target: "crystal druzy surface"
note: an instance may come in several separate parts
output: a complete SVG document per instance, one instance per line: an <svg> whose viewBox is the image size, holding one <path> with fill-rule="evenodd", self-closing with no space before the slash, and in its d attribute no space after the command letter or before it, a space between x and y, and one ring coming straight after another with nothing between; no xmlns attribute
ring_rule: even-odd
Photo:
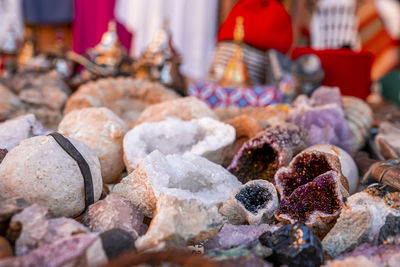
<svg viewBox="0 0 400 267"><path fill-rule="evenodd" d="M280 206L275 213L278 217L281 214L288 214L293 219L300 222L308 222L309 216L315 212L321 212L327 214L334 214L340 207L340 202L336 194L336 184L337 184L334 171L329 171L319 176L312 181L297 188L293 192L289 197L285 197L281 202Z"/></svg>
<svg viewBox="0 0 400 267"><path fill-rule="evenodd" d="M252 185L254 186L249 186L244 188L237 194L236 194L235 198L241 202L247 210L255 214L256 214L258 210L264 208L267 203L267 202L271 200L272 196L268 189L258 185Z"/></svg>
<svg viewBox="0 0 400 267"><path fill-rule="evenodd" d="M285 197L290 195L295 189L312 181L317 177L322 174L332 169L327 160L325 156L312 153L303 153L301 157L296 157L292 165L292 171L287 173L284 172L279 175L278 179L283 188L282 196Z"/></svg>

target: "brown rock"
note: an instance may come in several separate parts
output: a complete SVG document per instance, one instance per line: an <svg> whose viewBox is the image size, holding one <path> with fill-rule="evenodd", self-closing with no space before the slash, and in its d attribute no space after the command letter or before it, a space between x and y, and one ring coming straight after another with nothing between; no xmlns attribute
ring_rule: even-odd
<svg viewBox="0 0 400 267"><path fill-rule="evenodd" d="M144 122L155 122L163 120L169 117L179 118L183 120L190 120L203 117L210 117L216 119L218 118L211 109L203 102L194 97L184 97L177 99L168 101L159 104L153 105L145 109L141 114L136 123L136 125L140 124Z"/></svg>
<svg viewBox="0 0 400 267"><path fill-rule="evenodd" d="M0 260L8 257L12 257L13 255L13 251L11 246L8 241L8 240L1 236L0 237Z"/></svg>
<svg viewBox="0 0 400 267"><path fill-rule="evenodd" d="M0 122L1 122L9 118L20 108L21 108L21 103L18 97L14 94L7 88L1 84L0 85L0 96L1 94L0 101Z"/></svg>
<svg viewBox="0 0 400 267"><path fill-rule="evenodd" d="M146 226L143 223L144 215L129 201L115 194L110 194L105 199L98 201L90 206L88 210L84 215L81 222L95 232L104 232L116 228L124 230L131 234L134 239L145 233Z"/></svg>
<svg viewBox="0 0 400 267"><path fill-rule="evenodd" d="M375 143L381 155L386 159L396 159L400 157L400 144L399 139L400 133L400 129L393 124L385 121L380 124L378 134L375 138Z"/></svg>
<svg viewBox="0 0 400 267"><path fill-rule="evenodd" d="M1 198L0 201L0 235L3 235L7 229L10 220L13 215L20 212L25 208L29 205L28 204L25 200L25 199L18 197L14 197L12 198Z"/></svg>

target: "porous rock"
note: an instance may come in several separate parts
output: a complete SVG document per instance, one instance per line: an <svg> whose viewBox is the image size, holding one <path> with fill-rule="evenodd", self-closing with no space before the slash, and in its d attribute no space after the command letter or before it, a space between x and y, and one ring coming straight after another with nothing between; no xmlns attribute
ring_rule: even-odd
<svg viewBox="0 0 400 267"><path fill-rule="evenodd" d="M347 179L342 175L340 162L337 156L327 153L314 150L306 150L299 154L290 162L289 166L279 169L275 176L275 184L281 198L281 202L279 208L274 212L277 219L286 223L292 223L301 222L312 228L315 233L322 238L330 229L339 215L344 201L348 196L348 186Z"/></svg>
<svg viewBox="0 0 400 267"><path fill-rule="evenodd" d="M127 129L125 123L116 115L110 110L106 108L86 108L84 109L75 110L65 115L65 116L58 126L58 130L61 134L82 142L92 149L100 160L102 178L104 183L110 183L118 181L124 168L122 141Z"/></svg>
<svg viewBox="0 0 400 267"><path fill-rule="evenodd" d="M142 159L155 150L158 150L166 155L171 154L181 154L190 153L202 156L216 163L221 163L223 159L223 150L233 142L235 138L235 131L233 127L208 117L186 121L174 118L169 118L163 121L158 122L144 123L135 127L126 134L123 141L124 153L124 160L129 172L133 171Z"/></svg>
<svg viewBox="0 0 400 267"><path fill-rule="evenodd" d="M214 205L209 206L201 203L194 199L179 199L174 196L161 195L157 203L156 214L152 221L148 230L145 235L139 238L136 242L136 246L139 250L143 250L158 246L163 243L167 246L171 245L174 246L185 245L188 240L195 240L199 242L203 241L214 234L223 224L223 218L218 212L218 208Z"/></svg>
<svg viewBox="0 0 400 267"><path fill-rule="evenodd" d="M293 124L288 123L284 123L279 125L273 126L261 132L256 136L245 143L243 145L235 156L228 169L232 173L242 182L246 182L257 179L263 179L272 182L276 171L282 166L286 166L295 155L303 149L306 148L307 136L306 132L301 128Z"/></svg>
<svg viewBox="0 0 400 267"><path fill-rule="evenodd" d="M280 227L266 224L254 225L234 225L227 223L223 225L223 226L218 234L207 240L204 246L205 251L216 249L227 249L235 247L246 244L254 240L258 239L259 236L268 231L272 232L278 229Z"/></svg>
<svg viewBox="0 0 400 267"><path fill-rule="evenodd" d="M227 218L229 223L239 225L247 223L251 225L257 225L261 223L270 223L274 217L274 212L278 207L278 196L274 185L268 181L262 180L253 180L235 189L232 194L223 204L220 209L220 213Z"/></svg>
<svg viewBox="0 0 400 267"><path fill-rule="evenodd" d="M60 215L68 217L79 215L84 209L85 205L84 190L84 183L81 171L76 161L67 154L51 136L38 136L24 140L7 154L0 166L0 196L7 197L23 196L29 204L36 203L48 205L51 214L56 216ZM97 158L90 148L78 141L69 138L69 140L82 155L88 164L90 168L93 183L94 195L94 201L99 200L102 189L102 181L100 169L100 164Z"/></svg>
<svg viewBox="0 0 400 267"><path fill-rule="evenodd" d="M47 134L51 132L45 129L44 129L41 123L37 119L36 121L35 115L31 114L26 114L28 115L23 115L7 121L0 123L0 148L5 149L9 151L16 146L23 140L32 137Z"/></svg>
<svg viewBox="0 0 400 267"><path fill-rule="evenodd" d="M139 235L143 234L145 228L143 223L144 215L129 201L115 194L110 194L104 199L100 200L89 206L82 219L81 222L95 232L104 232L116 228L122 229L130 234L135 240Z"/></svg>
<svg viewBox="0 0 400 267"><path fill-rule="evenodd" d="M162 103L149 106L141 113L136 125L146 122L154 122L163 120L169 117L179 118L183 120L190 120L203 117L210 117L216 119L218 119L214 113L207 105L207 104L198 99L194 97L184 97L173 100L167 101Z"/></svg>
<svg viewBox="0 0 400 267"><path fill-rule="evenodd" d="M175 99L179 97L176 93L171 90L166 88L159 83L139 79L135 79L127 77L119 77L117 78L106 78L86 83L79 87L77 91L68 99L64 110L64 114L68 113L73 110L91 107L106 107L110 109L121 118L125 121L127 125L131 125L136 122L141 112L150 105L161 103L161 102Z"/></svg>
<svg viewBox="0 0 400 267"><path fill-rule="evenodd" d="M360 244L367 242L374 244L378 244L378 240L380 231L384 225L388 214L393 213L399 216L399 192L392 192L388 189L384 189L380 187L371 187L349 197L346 203L343 207L340 215L336 223L322 241L324 251L333 257L353 249ZM387 231L385 235L389 236Z"/></svg>
<svg viewBox="0 0 400 267"><path fill-rule="evenodd" d="M307 150L314 150L329 153L333 155L337 156L340 162L342 174L346 178L349 185L349 194L353 194L357 191L359 184L359 175L357 166L355 162L351 156L347 152L340 148L332 145L322 144L318 144L320 145L315 145L306 149Z"/></svg>
<svg viewBox="0 0 400 267"><path fill-rule="evenodd" d="M181 199L195 199L204 204L209 205L213 204L216 205L221 203L226 200L234 189L241 184L236 178L222 167L204 158L194 154L178 155L163 155L160 151L156 150L143 159L137 168L113 188L112 192L120 195L129 200L143 212L147 217L153 217L157 201L160 195L163 194L175 196Z"/></svg>
<svg viewBox="0 0 400 267"><path fill-rule="evenodd" d="M107 258L102 247L101 241L95 233L82 233L60 239L51 244L49 244L34 250L30 253L19 257L13 257L0 260L0 267L17 266L29 266L36 267L47 266L51 267L62 266L101 266L107 263Z"/></svg>
<svg viewBox="0 0 400 267"><path fill-rule="evenodd" d="M317 236L314 235L310 228L300 223L296 223L296 224L284 226L273 232L267 232L259 237L261 244L272 249L274 253L266 259L278 266L282 265L295 266L319 266L323 263L324 259L321 243Z"/></svg>
<svg viewBox="0 0 400 267"><path fill-rule="evenodd" d="M15 252L17 256L24 255L39 247L45 246L65 237L71 236L75 234L89 232L89 229L85 227L81 224L74 220L62 217L58 218L50 218L47 207L34 204L24 209L21 213L20 213L13 216L11 223L20 225L22 230L15 244Z"/></svg>

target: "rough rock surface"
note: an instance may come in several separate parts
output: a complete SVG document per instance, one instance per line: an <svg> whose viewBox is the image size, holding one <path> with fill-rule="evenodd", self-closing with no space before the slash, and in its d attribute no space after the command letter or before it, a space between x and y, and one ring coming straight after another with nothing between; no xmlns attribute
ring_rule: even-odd
<svg viewBox="0 0 400 267"><path fill-rule="evenodd" d="M307 150L314 150L329 153L338 157L340 161L341 169L343 176L347 178L347 181L349 185L349 194L353 194L357 191L359 184L359 174L357 166L355 162L351 156L347 152L340 148L332 145L322 144L318 144L320 145L315 145L306 149Z"/></svg>
<svg viewBox="0 0 400 267"><path fill-rule="evenodd" d="M289 114L292 123L303 127L308 130L309 135L308 144L309 146L317 144L331 144L340 147L348 152L352 151L354 144L352 134L346 121L340 96L340 90L337 88L321 87L313 93L310 99L303 95L299 96L292 104Z"/></svg>
<svg viewBox="0 0 400 267"><path fill-rule="evenodd" d="M378 149L382 156L386 159L395 159L400 157L400 143L399 141L400 129L393 124L389 122L385 121L379 125L379 130L378 134L375 138L375 143Z"/></svg>
<svg viewBox="0 0 400 267"><path fill-rule="evenodd" d="M65 152L51 136L38 136L24 140L7 154L0 166L0 196L5 197L23 196L29 204L36 203L48 205L51 214L56 216L60 215L68 217L78 215L83 211L85 206L84 193L84 184L82 175L77 163ZM99 200L102 189L102 181L99 161L90 148L78 141L71 139L68 140L78 149L89 165L93 181L94 195L94 201Z"/></svg>
<svg viewBox="0 0 400 267"><path fill-rule="evenodd" d="M45 129L44 129L41 123L37 119L36 121L35 115L31 114L20 116L10 120L0 123L0 149L6 149L9 151L16 146L23 140L32 137L47 134L51 132Z"/></svg>
<svg viewBox="0 0 400 267"><path fill-rule="evenodd" d="M22 230L15 244L15 254L18 256L24 255L39 247L50 244L62 238L74 235L75 234L89 232L89 230L81 224L72 219L64 218L63 217L51 219L49 216L47 207L41 206L37 204L33 204L25 209L20 213L13 216L11 223L18 224L21 226Z"/></svg>
<svg viewBox="0 0 400 267"><path fill-rule="evenodd" d="M227 249L235 247L246 244L256 239L264 233L268 231L272 232L278 229L278 226L272 226L267 224L253 225L234 225L226 223L222 228L218 234L207 240L204 246L205 251L216 249Z"/></svg>
<svg viewBox="0 0 400 267"><path fill-rule="evenodd" d="M218 119L212 110L203 102L194 97L185 97L177 99L150 106L143 111L137 121L136 125L146 122L155 122L163 120L170 117L178 118L184 120L190 120L203 117L210 117L216 119Z"/></svg>
<svg viewBox="0 0 400 267"><path fill-rule="evenodd" d="M202 156L218 164L222 162L224 149L235 141L235 131L233 127L208 117L186 121L174 118L170 118L160 122L143 123L135 127L126 134L123 141L124 155L125 164L129 172L133 171L141 161L149 154L155 150L158 150L166 155L171 154L180 154L191 153Z"/></svg>
<svg viewBox="0 0 400 267"><path fill-rule="evenodd" d="M86 211L81 221L86 226L95 232L104 232L114 228L118 228L127 231L135 240L139 235L144 234L146 228L143 222L144 216L132 203L116 194L111 194L106 196L106 198L98 201L90 206L89 207L88 211Z"/></svg>
<svg viewBox="0 0 400 267"><path fill-rule="evenodd" d="M110 183L118 181L124 168L122 141L127 129L125 123L116 115L110 110L106 108L87 108L83 109L75 110L65 115L65 116L58 126L58 130L61 134L82 142L91 148L99 159L101 167L101 172L104 183Z"/></svg>
<svg viewBox="0 0 400 267"><path fill-rule="evenodd" d="M328 267L365 267L375 267L382 266L395 267L400 265L400 245L388 245L372 246L369 244L365 243L356 248L354 251L339 256L333 261L328 262L325 266Z"/></svg>
<svg viewBox="0 0 400 267"><path fill-rule="evenodd" d="M5 235L5 231L7 230L9 222L13 215L20 212L25 208L28 207L28 203L23 198L17 197L14 197L10 198L0 198L0 235Z"/></svg>
<svg viewBox="0 0 400 267"><path fill-rule="evenodd" d="M208 206L200 203L194 199L187 200L180 200L173 196L161 195L157 203L156 216L154 217L146 234L138 239L136 242L136 247L140 250L150 249L164 243L168 246L169 244L174 245L185 245L187 241L192 239L198 242L204 241L206 239L221 227L223 223L223 218L218 212L218 208L214 205Z"/></svg>
<svg viewBox="0 0 400 267"><path fill-rule="evenodd" d="M62 266L101 266L107 263L107 258L102 247L101 241L96 234L90 233L83 234L78 234L60 239L53 243L39 248L26 255L19 257L13 257L0 260L0 267L19 266L29 266L36 267L47 266L51 267Z"/></svg>
<svg viewBox="0 0 400 267"><path fill-rule="evenodd" d="M84 84L70 97L66 104L64 112L65 114L75 109L79 109L91 107L106 107L110 109L121 118L129 125L133 124L138 118L141 112L149 105L157 104L166 101L175 99L179 97L175 92L166 88L160 84L139 79L121 77L116 78L106 78Z"/></svg>
<svg viewBox="0 0 400 267"><path fill-rule="evenodd" d="M390 192L390 190L377 187L372 187L355 194L348 198L335 225L322 241L324 251L333 257L348 251L365 242L369 242L372 244L377 244L381 228L384 226L387 215L393 213L398 216L400 215L399 209L400 207L399 196L400 192Z"/></svg>
<svg viewBox="0 0 400 267"><path fill-rule="evenodd" d="M264 180L253 180L235 189L232 194L223 204L219 211L222 215L226 217L229 223L240 225L247 223L251 225L257 225L261 223L268 223L272 221L274 217L274 211L277 209L279 204L277 192L273 184Z"/></svg>
<svg viewBox="0 0 400 267"><path fill-rule="evenodd" d="M274 232L267 232L260 236L259 241L260 239L261 244L272 249L274 253L266 259L276 265L301 266L320 266L324 260L323 252L320 240L313 233L310 228L297 222L296 224L283 226Z"/></svg>
<svg viewBox="0 0 400 267"><path fill-rule="evenodd" d="M314 150L306 150L299 154L290 162L289 166L279 169L275 176L275 184L281 198L281 202L279 207L275 212L275 217L279 220L288 223L292 223L301 222L312 228L314 232L320 237L324 236L330 229L339 215L344 201L349 195L347 190L348 188L347 179L342 175L340 162L337 156L327 153Z"/></svg>
<svg viewBox="0 0 400 267"><path fill-rule="evenodd" d="M204 158L193 154L179 155L164 155L160 152L156 150L150 154L139 164L138 168L126 177L118 184L113 188L112 192L120 195L129 200L143 212L147 217L153 217L157 201L160 195L163 194L175 196L181 199L195 199L202 203L207 205L216 204L220 204L228 198L233 190L241 184L236 178L221 166L211 162Z"/></svg>
<svg viewBox="0 0 400 267"><path fill-rule="evenodd" d="M287 123L282 123L282 124L268 128L267 129L245 143L243 145L239 151L235 156L232 162L228 168L240 181L245 182L257 179L263 179L272 182L276 171L281 167L286 166L295 155L303 149L306 148L307 136L306 132L301 128L295 125Z"/></svg>

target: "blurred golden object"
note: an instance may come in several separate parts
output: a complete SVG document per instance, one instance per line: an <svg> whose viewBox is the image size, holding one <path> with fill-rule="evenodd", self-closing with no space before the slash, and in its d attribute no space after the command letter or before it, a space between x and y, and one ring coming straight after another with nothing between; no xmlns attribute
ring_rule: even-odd
<svg viewBox="0 0 400 267"><path fill-rule="evenodd" d="M250 81L248 75L246 63L244 59L243 50L241 45L243 41L244 37L243 17L240 16L236 18L236 23L234 31L234 40L236 44L236 47L232 57L228 62L225 71L224 75L219 82L220 85L226 87L230 86L237 87L246 86L250 85Z"/></svg>
<svg viewBox="0 0 400 267"><path fill-rule="evenodd" d="M108 31L104 33L100 42L100 43L95 46L88 54L92 54L94 62L99 65L113 66L117 66L122 60L122 59L126 53L125 49L121 46L116 30L116 25L115 21L110 21L108 25Z"/></svg>
<svg viewBox="0 0 400 267"><path fill-rule="evenodd" d="M181 56L177 54L172 45L171 35L168 29L168 22L164 21L163 27L158 31L155 37L147 49L138 60L134 63L135 77L160 82L164 85L172 88L181 94L185 95L185 88L183 78L179 72L179 66L182 60Z"/></svg>
<svg viewBox="0 0 400 267"><path fill-rule="evenodd" d="M24 41L21 51L18 56L17 62L18 64L18 68L20 69L27 65L30 60L32 60L35 54L35 49L33 39L33 35L32 31L30 28L26 28L25 32Z"/></svg>

